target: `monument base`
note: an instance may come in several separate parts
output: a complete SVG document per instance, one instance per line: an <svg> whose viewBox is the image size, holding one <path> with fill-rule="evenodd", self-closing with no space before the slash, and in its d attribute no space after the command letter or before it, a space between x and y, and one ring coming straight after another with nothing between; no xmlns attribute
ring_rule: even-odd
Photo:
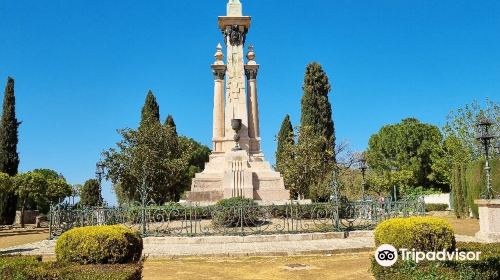
<svg viewBox="0 0 500 280"><path fill-rule="evenodd" d="M279 172L274 171L269 163L260 154L257 161L244 150L237 150L224 153L210 155L210 161L206 165L204 171L196 174L192 181L191 191L187 193L187 200L191 202L215 202L223 198L238 197L244 197L262 201L279 201L288 200L290 197L289 191L285 189L283 179Z"/></svg>
<svg viewBox="0 0 500 280"><path fill-rule="evenodd" d="M500 199L479 199L474 202L478 205L479 215L480 231L475 236L479 238L489 242L500 242Z"/></svg>

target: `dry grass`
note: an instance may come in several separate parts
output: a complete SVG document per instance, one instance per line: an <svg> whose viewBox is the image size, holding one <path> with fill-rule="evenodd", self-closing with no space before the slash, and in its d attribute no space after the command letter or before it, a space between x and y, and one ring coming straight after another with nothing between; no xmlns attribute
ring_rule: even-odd
<svg viewBox="0 0 500 280"><path fill-rule="evenodd" d="M363 252L325 256L318 255L312 256L265 257L205 258L198 257L167 259L151 259L144 263L143 276L145 280L176 279L241 279L285 279L289 280L298 279L314 280L319 279L323 280L332 279L373 279L369 269L371 252Z"/></svg>
<svg viewBox="0 0 500 280"><path fill-rule="evenodd" d="M25 229L15 228L7 230L5 229L0 230L0 248L4 248L35 242L47 239L48 237L48 228L40 229Z"/></svg>
<svg viewBox="0 0 500 280"><path fill-rule="evenodd" d="M447 220L452 226L456 234L462 235L473 236L479 231L479 220L477 219L469 218L461 219L457 219L456 216L451 213L447 213L446 215L442 214L444 212L431 212L430 215L439 217Z"/></svg>

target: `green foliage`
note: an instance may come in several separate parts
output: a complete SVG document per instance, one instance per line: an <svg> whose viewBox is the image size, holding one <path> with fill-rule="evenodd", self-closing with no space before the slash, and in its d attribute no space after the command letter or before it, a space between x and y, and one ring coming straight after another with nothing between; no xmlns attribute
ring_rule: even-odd
<svg viewBox="0 0 500 280"><path fill-rule="evenodd" d="M91 207L98 206L102 205L103 199L100 190L99 181L96 179L88 179L84 184L81 190L80 195L80 204L85 207Z"/></svg>
<svg viewBox="0 0 500 280"><path fill-rule="evenodd" d="M164 125L169 127L173 129L174 133L177 135L176 125L172 115L168 115Z"/></svg>
<svg viewBox="0 0 500 280"><path fill-rule="evenodd" d="M21 204L21 216L24 216L24 212L26 207L29 200L38 201L42 200L46 196L46 192L48 187L48 183L46 179L41 174L33 172L28 172L26 173L22 173L15 176L14 179L15 192L18 197ZM21 226L24 227L24 219L21 219Z"/></svg>
<svg viewBox="0 0 500 280"><path fill-rule="evenodd" d="M17 152L18 136L18 130L20 123L16 118L15 109L14 78L8 77L3 100L3 107L0 126L0 172L6 173L10 176L16 175L18 171L19 161L19 156ZM13 189L8 192L0 193L0 224L12 224L14 220L17 202L17 197Z"/></svg>
<svg viewBox="0 0 500 280"><path fill-rule="evenodd" d="M438 127L430 124L425 124L413 118L403 120L399 123L382 127L379 132L371 136L369 140L369 147L367 151L367 157L368 163L377 176L383 177L389 181L389 185L406 186L422 186L426 188L437 188L445 191L449 188L444 176L442 169L437 169L432 160L443 155L442 142L442 136ZM397 168L396 173L391 169Z"/></svg>
<svg viewBox="0 0 500 280"><path fill-rule="evenodd" d="M489 244L479 243L457 243L457 247L458 251L481 252L480 260L476 261L424 261L417 264L413 261L399 261L394 265L390 267L383 267L378 264L372 256L371 260L371 270L376 279L399 280L408 279L412 280L431 279L449 279L472 280L495 280L500 278L500 243L493 243Z"/></svg>
<svg viewBox="0 0 500 280"><path fill-rule="evenodd" d="M7 224L11 225L14 221L13 217L11 217L10 213L16 213L17 196L15 195L13 182L12 178L6 173L0 172L0 225Z"/></svg>
<svg viewBox="0 0 500 280"><path fill-rule="evenodd" d="M212 216L212 223L214 226L235 227L241 226L243 224L245 226L251 226L255 225L259 223L259 216L256 212L258 208L258 205L253 199L240 197L232 197L234 198L222 199L216 203L216 207L214 212Z"/></svg>
<svg viewBox="0 0 500 280"><path fill-rule="evenodd" d="M287 114L284 119L281 125L280 130L277 136L277 148L275 156L276 156L276 168L280 173L283 166L288 161L292 159L286 157L285 149L290 145L294 145L294 133L291 121L289 115Z"/></svg>
<svg viewBox="0 0 500 280"><path fill-rule="evenodd" d="M42 213L47 214L50 208L50 204L55 204L67 197L71 196L73 192L72 186L68 184L63 176L59 174L55 171L50 169L36 169L31 172L41 175L45 180L47 184L47 187L43 193L35 200L29 200L28 203L32 208L36 208Z"/></svg>
<svg viewBox="0 0 500 280"><path fill-rule="evenodd" d="M42 262L41 256L4 256L0 258L0 279L19 280L34 280L49 279L72 280L140 280L142 272L142 264L125 264L103 265L86 265L66 264L54 262Z"/></svg>
<svg viewBox="0 0 500 280"><path fill-rule="evenodd" d="M468 217L469 213L469 207L467 198L468 194L467 190L468 190L465 174L466 174L466 168L467 166L464 162L459 164L455 164L454 168L452 171L452 190L453 196L454 206L453 206L455 214L458 218L464 217Z"/></svg>
<svg viewBox="0 0 500 280"><path fill-rule="evenodd" d="M162 125L156 120L157 104L152 93L148 93L143 110L143 118L138 130L126 129L119 131L123 139L117 143L117 149L113 148L103 152L104 162L107 172L107 177L112 181L116 193L125 196L128 201L138 201L140 196L137 186L142 186L144 181L147 187L152 189L148 194L150 199L154 200L157 204L162 204L168 201L177 201L187 185L189 170L191 155L185 152L173 127L169 125Z"/></svg>
<svg viewBox="0 0 500 280"><path fill-rule="evenodd" d="M301 101L301 128L311 127L316 135L320 136L323 142L323 148L325 159L332 160L334 161L335 155L330 153L331 151L335 151L335 137L334 124L332 118L332 110L331 105L328 99L328 95L331 89L328 77L319 63L314 62L307 65L302 88L303 90L303 95Z"/></svg>
<svg viewBox="0 0 500 280"><path fill-rule="evenodd" d="M481 194L486 190L486 176L484 168L485 164L484 158L467 163L456 164L452 173L452 184L454 199L454 209L457 217L467 217L470 211L475 218L478 218L478 210L477 206L474 202L474 200L479 199ZM495 192L500 193L500 159L496 159L490 160L491 174L491 179L492 187Z"/></svg>
<svg viewBox="0 0 500 280"><path fill-rule="evenodd" d="M152 123L159 124L160 122L160 111L159 106L156 100L156 98L151 90L149 90L146 97L144 105L141 112L141 119L140 126L142 127Z"/></svg>
<svg viewBox="0 0 500 280"><path fill-rule="evenodd" d="M379 224L375 230L375 240L376 246L383 244L391 244L397 249L401 248L414 249L418 251L423 251L452 250L455 248L455 239L453 230L450 224L444 219L433 217L411 217L409 218L395 218L387 220Z"/></svg>
<svg viewBox="0 0 500 280"><path fill-rule="evenodd" d="M178 137L180 149L183 154L183 158L188 158L188 168L186 171L186 179L183 184L184 185L183 190L189 190L191 186L191 179L194 178L196 173L203 171L206 162L208 162L211 151L208 147L194 140L194 139L183 136Z"/></svg>
<svg viewBox="0 0 500 280"><path fill-rule="evenodd" d="M434 203L430 203L425 205L425 210L426 212L435 211L444 211L448 209L448 204Z"/></svg>
<svg viewBox="0 0 500 280"><path fill-rule="evenodd" d="M143 242L138 232L129 229L122 225L113 225L111 226L95 226L75 228L64 233L58 238L55 250L56 256L58 261L67 262L72 262L82 264L108 264L136 262L140 259L143 247Z"/></svg>
<svg viewBox="0 0 500 280"><path fill-rule="evenodd" d="M330 173L333 167L333 162L325 160L325 152L328 158L332 158L333 154L332 150L324 151L324 140L315 133L312 127L303 127L298 130L296 138L298 138L297 144L293 145L292 141L283 143L281 155L283 159L287 160L280 163L280 171L284 178L285 186L291 191L291 197L302 199L309 196L311 187L322 188L326 183L321 183L327 178L326 174ZM319 190L312 192L315 194L323 193Z"/></svg>
<svg viewBox="0 0 500 280"><path fill-rule="evenodd" d="M482 113L496 124L491 127L491 133L494 135L500 135L500 126L498 125L500 122L500 104L496 102L487 99L483 107L476 101L454 111L451 111L447 117L447 121L443 129L444 137L453 137L457 138L461 145L460 149L455 152L455 154L462 154L466 162L477 159L482 157L483 152L483 148L480 143L476 140L476 123L479 115ZM493 147L499 143L500 139L497 137L492 144ZM493 148L492 153L492 157L494 158L499 156Z"/></svg>

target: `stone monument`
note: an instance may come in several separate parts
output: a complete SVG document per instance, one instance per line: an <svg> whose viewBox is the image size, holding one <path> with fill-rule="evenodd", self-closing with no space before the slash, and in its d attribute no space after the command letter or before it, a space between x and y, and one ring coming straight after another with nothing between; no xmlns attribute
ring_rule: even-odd
<svg viewBox="0 0 500 280"><path fill-rule="evenodd" d="M212 152L203 172L197 174L192 182L191 191L186 195L189 202L214 202L221 199L240 196L265 201L281 201L289 199L289 191L285 189L283 179L279 173L273 170L269 162L265 161L264 156L260 149L260 139L257 88L257 77L259 66L256 62L253 46L249 46L245 65L244 48L247 34L250 27L251 17L242 15L242 5L239 0L229 0L227 7L227 16L219 16L218 25L224 37L227 57L225 64L222 46L218 44L215 55L215 62L211 65L214 76L214 91Z"/></svg>

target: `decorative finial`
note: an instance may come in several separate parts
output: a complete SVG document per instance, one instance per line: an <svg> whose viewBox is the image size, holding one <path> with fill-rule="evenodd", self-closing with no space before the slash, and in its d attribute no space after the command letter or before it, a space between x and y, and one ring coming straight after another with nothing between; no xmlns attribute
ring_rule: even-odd
<svg viewBox="0 0 500 280"><path fill-rule="evenodd" d="M222 51L222 47L220 43L219 42L216 48L216 52L214 56L216 59L217 60L213 63L216 65L222 65L224 64L223 59L224 56Z"/></svg>
<svg viewBox="0 0 500 280"><path fill-rule="evenodd" d="M253 60L255 59L254 47L253 45L249 45L248 50L247 56L248 62L249 65L253 65L257 63Z"/></svg>

